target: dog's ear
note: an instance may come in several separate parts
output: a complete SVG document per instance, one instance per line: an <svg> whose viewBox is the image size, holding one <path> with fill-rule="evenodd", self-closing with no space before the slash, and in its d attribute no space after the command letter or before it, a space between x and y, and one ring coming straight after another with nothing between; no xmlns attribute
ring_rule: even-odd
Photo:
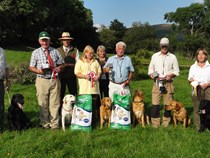
<svg viewBox="0 0 210 158"><path fill-rule="evenodd" d="M175 110L177 111L181 109L181 107L183 107L182 103L178 102L176 102Z"/></svg>
<svg viewBox="0 0 210 158"><path fill-rule="evenodd" d="M105 98L101 99L101 105L104 105L105 103Z"/></svg>
<svg viewBox="0 0 210 158"><path fill-rule="evenodd" d="M66 103L66 97L63 98L63 103L67 104Z"/></svg>

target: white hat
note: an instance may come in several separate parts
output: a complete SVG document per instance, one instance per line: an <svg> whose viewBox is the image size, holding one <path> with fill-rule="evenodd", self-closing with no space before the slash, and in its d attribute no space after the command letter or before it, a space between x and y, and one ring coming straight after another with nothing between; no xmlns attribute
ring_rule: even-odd
<svg viewBox="0 0 210 158"><path fill-rule="evenodd" d="M169 44L169 39L165 37L161 39L160 42L160 46L168 46Z"/></svg>
<svg viewBox="0 0 210 158"><path fill-rule="evenodd" d="M63 32L62 35L62 37L58 39L61 40L71 40L75 39L71 37L69 32Z"/></svg>

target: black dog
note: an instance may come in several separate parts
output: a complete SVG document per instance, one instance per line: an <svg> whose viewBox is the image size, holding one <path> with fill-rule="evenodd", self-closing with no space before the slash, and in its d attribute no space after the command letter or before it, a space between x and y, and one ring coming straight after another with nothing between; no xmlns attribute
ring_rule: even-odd
<svg viewBox="0 0 210 158"><path fill-rule="evenodd" d="M22 94L14 94L11 101L11 105L8 109L8 114L7 119L8 117L9 130L12 131L10 130L15 130L20 131L31 127L32 125L29 119L27 118L22 109L23 109L24 102L24 98Z"/></svg>
<svg viewBox="0 0 210 158"><path fill-rule="evenodd" d="M200 111L200 127L199 132L204 132L204 131L207 127L209 131L210 129L210 101L206 100L201 100L200 103L200 107L199 105Z"/></svg>

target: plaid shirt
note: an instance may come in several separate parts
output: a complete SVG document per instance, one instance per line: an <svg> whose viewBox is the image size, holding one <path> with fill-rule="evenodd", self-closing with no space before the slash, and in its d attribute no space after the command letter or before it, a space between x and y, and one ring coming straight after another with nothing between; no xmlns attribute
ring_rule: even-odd
<svg viewBox="0 0 210 158"><path fill-rule="evenodd" d="M35 67L39 69L43 68L43 64L44 65L48 64L49 66L49 62L45 53L45 49L41 47L37 49L32 52L32 54L30 62L30 67ZM59 65L63 64L64 62L61 55L57 49L50 47L49 50L50 55L54 63L54 66L57 67ZM52 70L48 69L44 75L37 74L37 76L45 78L50 78L52 74Z"/></svg>

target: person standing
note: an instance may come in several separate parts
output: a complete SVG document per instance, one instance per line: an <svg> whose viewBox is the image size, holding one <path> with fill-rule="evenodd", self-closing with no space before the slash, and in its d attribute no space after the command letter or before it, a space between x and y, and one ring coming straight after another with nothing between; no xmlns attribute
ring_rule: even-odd
<svg viewBox="0 0 210 158"><path fill-rule="evenodd" d="M79 59L79 50L71 45L71 41L75 39L71 37L69 32L63 32L61 38L58 39L61 40L62 44L61 47L58 48L59 53L60 52L65 63L64 66L64 70L61 71L59 75L60 76L61 86L61 105L62 107L63 101L63 100L66 90L66 85L68 88L69 94L75 95L76 97L77 93L77 85L76 76L74 73L74 69L76 61ZM59 111L61 112L61 106Z"/></svg>
<svg viewBox="0 0 210 158"><path fill-rule="evenodd" d="M32 72L36 74L36 79L35 83L37 94L38 103L40 107L40 112L41 126L45 129L51 128L52 129L58 129L59 127L59 115L58 111L60 106L60 81L57 74L61 71L63 62L62 56L61 55L57 49L50 47L50 37L48 33L44 31L43 31L39 33L39 36L38 41L40 45L40 47L32 52L29 69Z"/></svg>
<svg viewBox="0 0 210 158"><path fill-rule="evenodd" d="M116 55L109 57L106 63L103 68L104 72L109 73L110 73L109 80L110 78L109 85L109 96L112 100L113 102L113 94L116 93L121 94L119 93L130 94L130 91L129 84L132 77L132 73L134 72L134 68L132 64L131 58L125 55L126 45L124 42L121 41L117 43L116 46L115 51L116 49Z"/></svg>
<svg viewBox="0 0 210 158"><path fill-rule="evenodd" d="M104 97L108 97L109 87L108 89L109 81L109 77L108 73L104 73L102 70L102 74L99 80L99 85L101 98ZM104 66L108 59L108 57L106 55L105 47L103 45L99 45L97 48L97 59L100 65L101 65L101 69L103 70L103 66Z"/></svg>
<svg viewBox="0 0 210 158"><path fill-rule="evenodd" d="M92 123L93 127L97 127L96 126L99 121L99 114L100 102L100 98L99 81L98 81L101 75L101 67L98 62L94 57L94 49L89 45L88 45L84 48L83 53L83 55L76 63L75 67L74 72L78 79L79 89L79 95L90 94L92 95Z"/></svg>
<svg viewBox="0 0 210 158"><path fill-rule="evenodd" d="M199 113L200 111L199 107L201 99L202 100L209 100L210 102L210 65L208 61L208 54L206 50L202 48L199 48L197 51L195 56L196 60L194 64L190 67L188 76L188 80L191 84L193 86L194 90L192 94L192 100L194 107L194 123L196 127L196 129L201 131L201 133L204 129L200 123L200 117Z"/></svg>
<svg viewBox="0 0 210 158"><path fill-rule="evenodd" d="M168 51L169 46L169 42L168 38L165 37L160 40L160 46L161 50L160 51L155 53L152 57L148 68L148 74L154 81L153 87L152 90L152 105L151 116L152 126L157 129L160 125L160 113L161 107L160 105L161 97L163 97L163 102L165 106L164 109L164 115L162 118L162 125L167 128L169 124L171 119L171 111L165 109L166 107L173 98L174 90L174 86L173 81L175 77L179 75L179 67L178 62L176 56Z"/></svg>
<svg viewBox="0 0 210 158"><path fill-rule="evenodd" d="M2 134L3 130L3 126L4 110L4 100L5 88L6 86L6 90L9 91L10 87L9 73L9 69L7 65L7 62L6 62L4 50L0 47L0 131ZM4 84L4 80L6 80L5 86Z"/></svg>

